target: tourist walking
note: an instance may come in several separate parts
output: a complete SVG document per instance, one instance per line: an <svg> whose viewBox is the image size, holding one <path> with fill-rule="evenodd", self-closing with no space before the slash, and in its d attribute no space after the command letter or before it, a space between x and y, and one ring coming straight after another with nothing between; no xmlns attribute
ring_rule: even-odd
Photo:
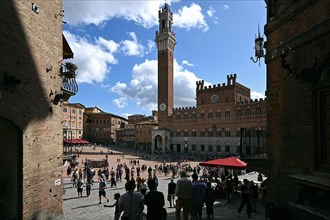
<svg viewBox="0 0 330 220"><path fill-rule="evenodd" d="M172 177L171 180L169 184L168 185L168 200L170 204L170 208L175 207L175 202L174 204L175 198L175 194L176 184L173 179ZM172 205L173 203L173 207Z"/></svg>
<svg viewBox="0 0 330 220"><path fill-rule="evenodd" d="M146 194L147 188L146 180L143 178L142 177L142 181L140 185L140 191L144 196Z"/></svg>
<svg viewBox="0 0 330 220"><path fill-rule="evenodd" d="M102 202L101 200L102 196L107 199L107 202L109 202L109 200L107 196L106 195L106 186L107 188L105 180L102 178L100 178L99 183L99 204L103 203Z"/></svg>
<svg viewBox="0 0 330 220"><path fill-rule="evenodd" d="M202 208L204 203L204 199L205 191L206 186L204 182L199 182L198 180L198 176L197 174L192 176L193 180L192 185L192 203L191 212L192 220L197 220L202 218Z"/></svg>
<svg viewBox="0 0 330 220"><path fill-rule="evenodd" d="M124 220L141 220L142 218L143 211L144 207L144 199L143 195L139 192L134 192L135 186L135 181L130 180L126 182L125 187L126 193L125 193L119 198L120 211L123 212L121 219Z"/></svg>
<svg viewBox="0 0 330 220"><path fill-rule="evenodd" d="M206 205L206 209L207 217L210 218L214 218L213 211L214 204L216 196L215 190L211 187L211 182L207 182L205 191L204 200Z"/></svg>
<svg viewBox="0 0 330 220"><path fill-rule="evenodd" d="M156 182L152 179L151 178L148 182L148 186L150 191L144 196L144 203L147 207L147 220L165 220L167 215L166 211L163 207L165 204L164 196L163 193L156 190Z"/></svg>
<svg viewBox="0 0 330 220"><path fill-rule="evenodd" d="M250 185L252 193L251 204L251 208L253 213L256 213L257 211L256 206L259 195L259 191L258 193L259 190L257 185L252 181L250 181Z"/></svg>
<svg viewBox="0 0 330 220"><path fill-rule="evenodd" d="M183 210L183 218L184 220L188 220L191 207L192 203L191 204L192 194L192 184L190 180L189 180L185 171L181 171L180 176L181 177L177 182L175 194L177 196L176 209L176 220L180 220L180 214L182 208Z"/></svg>
<svg viewBox="0 0 330 220"><path fill-rule="evenodd" d="M77 188L78 198L82 197L83 188L84 182L82 179L82 177L79 177L77 184Z"/></svg>
<svg viewBox="0 0 330 220"><path fill-rule="evenodd" d="M91 192L91 187L93 184L91 179L87 179L85 186L86 186L86 193L87 197L89 197Z"/></svg>
<svg viewBox="0 0 330 220"><path fill-rule="evenodd" d="M252 192L249 185L249 181L246 179L243 180L243 185L241 187L241 203L238 209L238 213L241 214L241 212L245 204L247 205L247 212L249 219L251 216L251 202Z"/></svg>

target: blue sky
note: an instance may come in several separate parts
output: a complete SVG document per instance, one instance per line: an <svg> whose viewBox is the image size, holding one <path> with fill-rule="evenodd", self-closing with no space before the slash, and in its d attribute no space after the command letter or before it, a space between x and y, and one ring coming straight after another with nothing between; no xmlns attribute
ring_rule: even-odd
<svg viewBox="0 0 330 220"><path fill-rule="evenodd" d="M140 114L151 115L151 111L157 109L157 48L155 42L155 32L158 28L158 10L165 2L153 0L146 1L138 0L133 1L125 0L118 1L112 0L93 1L83 0L63 0L64 18L63 31L74 53L74 59L65 61L75 62L78 66L78 74L77 79L79 87L78 93L69 99L71 103L80 103L88 107L97 106L106 112L125 117L134 114ZM167 1L174 15L173 30L176 34L177 43L174 53L175 62L174 75L174 107L181 107L195 106L195 92L197 80L204 80L209 84L226 83L226 75L236 73L238 82L250 88L252 98L264 98L266 87L266 69L263 58L259 65L251 61L250 57L254 55L254 40L257 33L259 23L261 34L266 20L266 6L264 0L244 1L227 1L215 0L209 1L173 0Z"/></svg>

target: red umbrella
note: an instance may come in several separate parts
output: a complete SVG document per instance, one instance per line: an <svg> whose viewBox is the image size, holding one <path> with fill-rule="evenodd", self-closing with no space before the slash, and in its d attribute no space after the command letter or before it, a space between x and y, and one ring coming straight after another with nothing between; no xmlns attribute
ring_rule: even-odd
<svg viewBox="0 0 330 220"><path fill-rule="evenodd" d="M223 158L207 161L199 163L199 165L204 166L212 166L216 167L220 166L233 169L242 169L246 168L247 164L239 159L240 158L234 157L230 157L226 158Z"/></svg>

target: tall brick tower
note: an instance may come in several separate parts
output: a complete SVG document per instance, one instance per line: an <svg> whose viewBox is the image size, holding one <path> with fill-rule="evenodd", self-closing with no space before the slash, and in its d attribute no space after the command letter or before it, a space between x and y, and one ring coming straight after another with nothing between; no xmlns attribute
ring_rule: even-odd
<svg viewBox="0 0 330 220"><path fill-rule="evenodd" d="M166 3L160 11L159 9L159 31L156 31L156 42L158 50L158 111L159 121L160 121L168 116L171 116L173 112L173 64L174 48L176 43L175 34L172 30L173 15L167 3Z"/></svg>

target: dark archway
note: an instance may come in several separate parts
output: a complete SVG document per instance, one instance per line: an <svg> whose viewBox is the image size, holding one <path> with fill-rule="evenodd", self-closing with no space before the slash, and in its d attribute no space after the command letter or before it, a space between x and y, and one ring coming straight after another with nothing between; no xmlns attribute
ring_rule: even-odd
<svg viewBox="0 0 330 220"><path fill-rule="evenodd" d="M313 80L313 114L315 116L314 121L314 166L316 170L325 173L330 174L330 146L329 148L330 133L329 129L330 123L329 119L330 111L330 53L328 53L315 71L316 73Z"/></svg>
<svg viewBox="0 0 330 220"><path fill-rule="evenodd" d="M179 144L177 144L177 152L180 153L181 149L181 145Z"/></svg>
<svg viewBox="0 0 330 220"><path fill-rule="evenodd" d="M154 150L159 151L157 150L161 150L162 142L163 144L163 139L161 135L157 135L156 137L155 135L155 146L154 144L155 148Z"/></svg>
<svg viewBox="0 0 330 220"><path fill-rule="evenodd" d="M22 130L14 124L8 120L4 118L0 117L0 184L0 219L22 219L22 176L23 176L22 169Z"/></svg>

